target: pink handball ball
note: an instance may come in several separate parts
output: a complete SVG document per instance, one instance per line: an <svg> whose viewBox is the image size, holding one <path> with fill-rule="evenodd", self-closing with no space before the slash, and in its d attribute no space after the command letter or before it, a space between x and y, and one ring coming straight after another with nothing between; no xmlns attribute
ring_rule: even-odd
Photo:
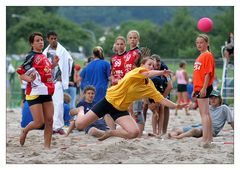
<svg viewBox="0 0 240 170"><path fill-rule="evenodd" d="M198 22L197 26L199 30L206 33L211 31L213 27L213 22L210 18L204 17L205 18L201 18Z"/></svg>

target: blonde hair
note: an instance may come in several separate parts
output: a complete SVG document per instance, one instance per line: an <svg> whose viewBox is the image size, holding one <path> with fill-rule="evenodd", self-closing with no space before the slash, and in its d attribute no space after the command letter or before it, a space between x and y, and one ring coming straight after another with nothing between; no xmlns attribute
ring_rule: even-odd
<svg viewBox="0 0 240 170"><path fill-rule="evenodd" d="M122 36L118 36L118 38L117 36L113 45L112 51L115 53L117 52L116 50L116 46L115 43L116 45L117 40L122 40L124 42L125 46L124 51L126 51L126 39Z"/></svg>
<svg viewBox="0 0 240 170"><path fill-rule="evenodd" d="M210 51L210 47L209 42L210 41L208 35L204 34L200 34L196 37L199 38L205 39L203 40L208 43L208 48L207 46L208 50L209 51Z"/></svg>
<svg viewBox="0 0 240 170"><path fill-rule="evenodd" d="M131 33L136 33L139 39L140 39L140 35L138 31L136 30L130 30L127 35L127 37L128 39Z"/></svg>
<svg viewBox="0 0 240 170"><path fill-rule="evenodd" d="M153 60L154 62L154 58L153 58L149 56L145 57L141 60L141 65L143 65L149 60Z"/></svg>
<svg viewBox="0 0 240 170"><path fill-rule="evenodd" d="M116 41L120 39L120 40L124 41L125 45L126 43L126 39L122 36L118 36L115 40L115 44L116 42Z"/></svg>
<svg viewBox="0 0 240 170"><path fill-rule="evenodd" d="M93 48L93 53L94 57L96 57L100 59L104 59L104 56L102 47L98 46L97 46Z"/></svg>

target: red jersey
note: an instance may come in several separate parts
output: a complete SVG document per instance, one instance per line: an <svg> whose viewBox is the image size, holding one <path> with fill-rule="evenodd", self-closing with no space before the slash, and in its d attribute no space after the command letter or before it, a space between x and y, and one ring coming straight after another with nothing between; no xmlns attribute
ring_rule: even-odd
<svg viewBox="0 0 240 170"><path fill-rule="evenodd" d="M34 72L36 75L36 79L32 82L28 82L26 90L26 95L53 95L54 91L54 84L52 78L52 68L51 70L52 65L48 59L45 55L41 53L37 53L32 51L29 54L26 58L23 64L17 69L17 73L21 75L24 74L29 75Z"/></svg>
<svg viewBox="0 0 240 170"><path fill-rule="evenodd" d="M135 63L136 61L140 56L141 51L140 50L137 46L136 48L129 50L125 56L124 55L125 65L124 63L125 67L125 74L130 71L134 69L135 67L136 69L136 65Z"/></svg>
<svg viewBox="0 0 240 170"><path fill-rule="evenodd" d="M215 67L215 62L213 54L210 52L205 52L201 54L200 54L198 58L196 60L194 64L193 80L194 90L195 91L200 91L202 88L204 83L205 75L208 74L210 75L210 80L209 78L208 86L212 85L213 81L214 81Z"/></svg>
<svg viewBox="0 0 240 170"><path fill-rule="evenodd" d="M116 85L120 79L121 80L124 76L125 74L124 57L127 53L125 51L124 53L120 55L116 54L117 55L112 56L111 61L111 69L112 81L112 85Z"/></svg>

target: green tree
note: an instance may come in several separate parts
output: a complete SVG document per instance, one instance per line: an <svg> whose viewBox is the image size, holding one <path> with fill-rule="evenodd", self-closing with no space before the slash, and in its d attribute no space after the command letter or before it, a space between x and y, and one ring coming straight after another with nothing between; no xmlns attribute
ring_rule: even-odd
<svg viewBox="0 0 240 170"><path fill-rule="evenodd" d="M96 41L96 43L99 39L99 38L103 36L104 32L104 28L96 23L95 23L91 21L88 21L82 24L81 25L82 28L86 30L92 31L94 34Z"/></svg>
<svg viewBox="0 0 240 170"><path fill-rule="evenodd" d="M169 22L164 25L160 31L159 42L162 38L163 43L160 47L159 53L164 55L167 58L191 58L195 55L196 49L195 51L193 42L195 42L195 38L197 34L197 31L195 27L196 23L194 19L190 14L187 8L179 8L181 9L177 10L175 16Z"/></svg>
<svg viewBox="0 0 240 170"><path fill-rule="evenodd" d="M144 21L130 21L124 22L120 25L109 30L107 35L106 36L106 40L104 44L103 45L104 49L108 49L106 51L107 56L109 56L113 55L112 50L113 45L116 37L120 35L126 37L127 37L127 33L131 30L136 30L139 32L140 36L140 47L147 47L151 49L153 53L158 48L158 44L156 40L157 39L156 37L158 36L160 27L152 22L147 20L142 20ZM127 46L127 50L129 50L129 46Z"/></svg>
<svg viewBox="0 0 240 170"><path fill-rule="evenodd" d="M210 39L212 46L211 44L211 49L215 55L221 57L221 46L223 46L227 40L230 32L234 32L234 8L232 7L226 11L222 14L221 15L217 15L213 18L214 22L214 27Z"/></svg>
<svg viewBox="0 0 240 170"><path fill-rule="evenodd" d="M82 29L79 25L72 22L68 20L62 18L52 13L45 13L41 8L37 8L34 12L35 7L31 8L27 8L28 12L24 11L24 12L29 15L17 14L22 17L17 19L20 21L13 25L10 25L7 31L7 54L16 53L26 53L26 48L19 48L19 41L21 40L22 44L27 44L29 35L33 32L41 32L45 35L49 30L53 30L57 32L59 39L60 43L64 45L67 48L72 51L78 51L78 48L81 44L86 50L89 54L94 45L93 36L92 34ZM8 17L12 18L9 12ZM12 12L14 12L15 8Z"/></svg>

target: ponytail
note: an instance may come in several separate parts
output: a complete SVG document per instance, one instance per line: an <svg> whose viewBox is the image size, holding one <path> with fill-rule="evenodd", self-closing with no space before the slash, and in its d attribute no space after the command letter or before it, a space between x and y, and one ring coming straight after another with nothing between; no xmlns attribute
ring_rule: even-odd
<svg viewBox="0 0 240 170"><path fill-rule="evenodd" d="M104 58L103 50L102 47L98 46L93 48L93 53L94 57L96 57L103 60Z"/></svg>

